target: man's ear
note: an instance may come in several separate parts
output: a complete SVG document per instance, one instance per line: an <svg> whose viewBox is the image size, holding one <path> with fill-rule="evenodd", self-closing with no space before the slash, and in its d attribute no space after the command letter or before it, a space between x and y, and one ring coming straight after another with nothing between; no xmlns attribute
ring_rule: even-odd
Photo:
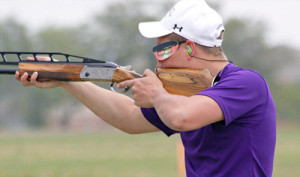
<svg viewBox="0 0 300 177"><path fill-rule="evenodd" d="M190 58L195 55L196 51L196 47L195 49L196 46L194 42L190 40L189 40L186 42L187 46L186 53L188 57L189 55L189 59Z"/></svg>

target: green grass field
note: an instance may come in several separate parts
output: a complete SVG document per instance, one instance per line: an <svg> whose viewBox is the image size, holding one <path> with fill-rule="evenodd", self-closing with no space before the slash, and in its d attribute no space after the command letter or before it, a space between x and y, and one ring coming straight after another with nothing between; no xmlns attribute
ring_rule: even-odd
<svg viewBox="0 0 300 177"><path fill-rule="evenodd" d="M37 132L39 133L13 134L4 133L0 134L0 177L81 177L85 176L92 177L165 177L167 176L178 177L176 153L176 144L179 139L179 136L168 138L161 133L148 134L142 135L128 135L117 132L77 133L63 133ZM290 177L300 177L300 128L293 126L292 128L288 127L278 128L278 135L273 177L279 177L287 176Z"/></svg>
<svg viewBox="0 0 300 177"><path fill-rule="evenodd" d="M300 128L299 124L295 124L297 125L292 125L280 127L277 130L277 139L275 156L274 171L273 176L276 177L299 177L300 175Z"/></svg>
<svg viewBox="0 0 300 177"><path fill-rule="evenodd" d="M177 176L176 147L176 143L179 138L178 136L170 138L165 137L163 134L159 133L140 135L128 135L116 132L100 132L96 133L39 133L20 135L10 135L8 134L0 136L0 177L32 177L36 176L45 177L54 177L58 176L67 177L140 177Z"/></svg>

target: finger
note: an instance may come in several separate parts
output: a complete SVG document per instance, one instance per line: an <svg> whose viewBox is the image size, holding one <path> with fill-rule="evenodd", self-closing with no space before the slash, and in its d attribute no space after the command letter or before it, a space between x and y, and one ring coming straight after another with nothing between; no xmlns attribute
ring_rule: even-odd
<svg viewBox="0 0 300 177"><path fill-rule="evenodd" d="M38 74L39 73L35 72L31 75L30 83L33 85L37 85L37 81L36 80L38 76Z"/></svg>
<svg viewBox="0 0 300 177"><path fill-rule="evenodd" d="M38 60L39 61L49 61L52 59L50 57L44 56L38 56L34 57L27 57L26 59L30 61Z"/></svg>
<svg viewBox="0 0 300 177"><path fill-rule="evenodd" d="M20 81L20 75L18 71L16 71L15 75L15 79L19 81Z"/></svg>
<svg viewBox="0 0 300 177"><path fill-rule="evenodd" d="M156 74L149 69L146 69L144 72L143 77L145 77L154 75Z"/></svg>
<svg viewBox="0 0 300 177"><path fill-rule="evenodd" d="M37 81L38 73L39 72L34 72L31 77L30 83L32 84L30 85L33 85L39 88L44 88L44 86L43 82L39 82Z"/></svg>
<svg viewBox="0 0 300 177"><path fill-rule="evenodd" d="M33 61L36 59L33 57L26 57L26 60Z"/></svg>
<svg viewBox="0 0 300 177"><path fill-rule="evenodd" d="M117 86L117 88L122 88L129 87L133 86L135 81L133 80L128 80L126 81L120 82Z"/></svg>
<svg viewBox="0 0 300 177"><path fill-rule="evenodd" d="M52 59L50 57L42 56L37 56L37 59L40 61L50 61Z"/></svg>
<svg viewBox="0 0 300 177"><path fill-rule="evenodd" d="M27 81L28 75L28 73L26 71L21 77L20 79L22 83L23 82Z"/></svg>
<svg viewBox="0 0 300 177"><path fill-rule="evenodd" d="M29 77L28 73L25 73L22 75L20 80L23 85L24 87L25 85L25 87L30 85L30 82L28 80L28 75Z"/></svg>

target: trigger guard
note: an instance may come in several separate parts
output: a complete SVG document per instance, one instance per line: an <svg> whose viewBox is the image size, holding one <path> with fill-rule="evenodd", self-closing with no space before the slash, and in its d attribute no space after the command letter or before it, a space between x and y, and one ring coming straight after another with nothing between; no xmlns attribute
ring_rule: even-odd
<svg viewBox="0 0 300 177"><path fill-rule="evenodd" d="M119 92L114 89L114 84L116 83L112 82L111 85L110 89L111 87L111 91L118 93L125 93L131 88L126 86L122 92Z"/></svg>

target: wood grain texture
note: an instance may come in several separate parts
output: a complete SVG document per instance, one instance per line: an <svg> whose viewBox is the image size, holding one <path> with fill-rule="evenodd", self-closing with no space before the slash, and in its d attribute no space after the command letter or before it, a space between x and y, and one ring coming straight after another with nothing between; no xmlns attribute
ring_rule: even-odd
<svg viewBox="0 0 300 177"><path fill-rule="evenodd" d="M38 76L37 80L40 81L48 81L52 80L61 81L81 81L80 77L80 73L84 66L82 65L65 65L53 63L19 63L19 69L20 75L22 75L26 72L31 76L34 72L38 72Z"/></svg>
<svg viewBox="0 0 300 177"><path fill-rule="evenodd" d="M194 95L199 92L210 87L213 79L213 77L207 69L177 69L179 68L173 69L166 69L157 68L156 73L159 78L162 82L164 87L169 93L174 94L186 96L190 96Z"/></svg>
<svg viewBox="0 0 300 177"><path fill-rule="evenodd" d="M130 80L135 78L139 78L143 77L139 74L133 71L132 71L118 67L115 68L117 69L115 69L112 81L118 83L126 80Z"/></svg>

